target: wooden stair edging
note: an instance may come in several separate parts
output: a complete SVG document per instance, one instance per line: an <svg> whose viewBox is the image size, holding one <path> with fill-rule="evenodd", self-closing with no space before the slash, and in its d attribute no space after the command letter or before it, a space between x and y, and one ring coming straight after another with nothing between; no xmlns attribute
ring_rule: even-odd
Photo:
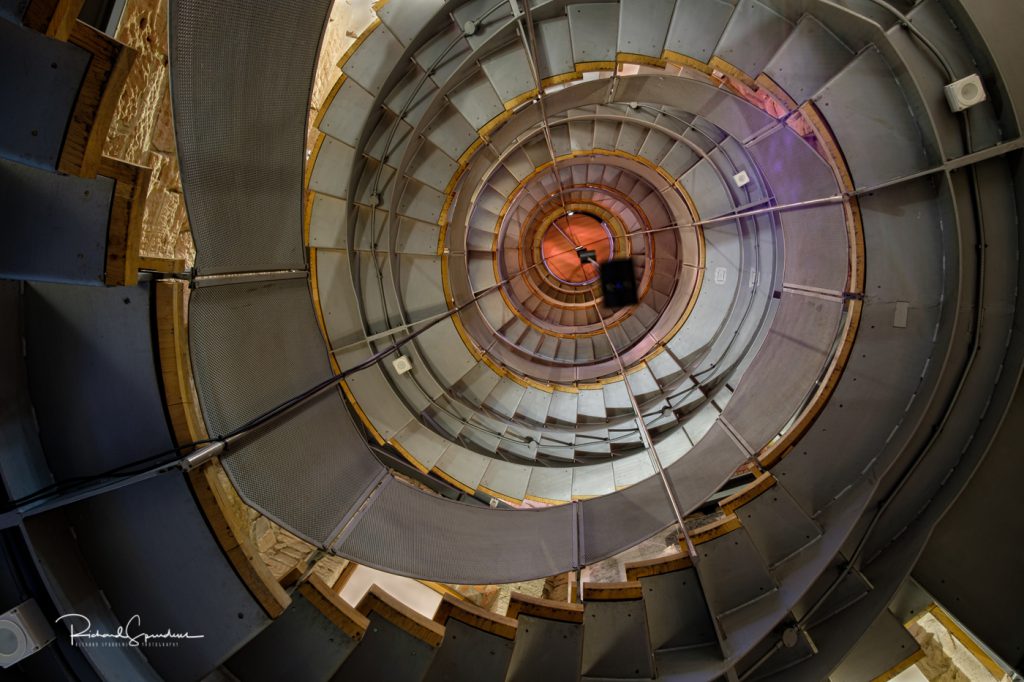
<svg viewBox="0 0 1024 682"><path fill-rule="evenodd" d="M170 418L172 431L176 444L181 446L204 439L208 436L200 409L193 378L189 347L187 314L189 290L188 283L178 280L162 279L154 283L158 351L164 399Z"/></svg>
<svg viewBox="0 0 1024 682"><path fill-rule="evenodd" d="M466 601L459 600L445 593L433 619L439 625L445 626L449 619L453 619L482 631L510 640L515 639L518 624L515 619L493 613Z"/></svg>
<svg viewBox="0 0 1024 682"><path fill-rule="evenodd" d="M665 574L690 568L694 566L692 558L685 550L685 545L680 541L683 551L656 558L625 563L624 567L629 581L637 581L642 578ZM690 538L693 545L699 545L714 540L742 527L740 520L730 511L725 516L691 531ZM764 479L769 479L773 485L775 480L767 474L755 480L751 485L724 501L736 499L735 504L739 506L755 498L771 485L765 485Z"/></svg>
<svg viewBox="0 0 1024 682"><path fill-rule="evenodd" d="M132 286L138 282L142 224L152 169L105 156L103 150L121 96L139 52L78 19L85 0L31 0L25 10L21 22L27 27L53 39L72 44L89 54L90 58L69 119L56 170L61 173L91 179L99 175L116 180L108 228L104 283L109 286ZM160 269L160 259L150 259L147 267ZM178 266L174 260L169 267Z"/></svg>
<svg viewBox="0 0 1024 682"><path fill-rule="evenodd" d="M314 574L298 585L298 593L340 630L353 640L361 639L369 627L369 621L368 617L346 602L319 577Z"/></svg>
<svg viewBox="0 0 1024 682"><path fill-rule="evenodd" d="M168 274L183 273L186 267L186 262L184 258L169 258L150 256L144 256L140 255L138 261L138 269Z"/></svg>
<svg viewBox="0 0 1024 682"><path fill-rule="evenodd" d="M278 618L291 603L291 598L285 589L274 577L269 568L261 558L257 547L250 537L245 522L234 513L226 492L218 479L222 468L217 459L189 472L188 477L197 500L217 540L240 579L270 618Z"/></svg>
<svg viewBox="0 0 1024 682"><path fill-rule="evenodd" d="M152 169L104 156L98 169L98 175L114 179L115 183L108 226L104 281L107 286L134 286L138 281L142 232L142 226Z"/></svg>
<svg viewBox="0 0 1024 682"><path fill-rule="evenodd" d="M690 535L691 541L694 545L702 544L723 536L742 527L739 519L733 514L727 514L725 516L692 531Z"/></svg>
<svg viewBox="0 0 1024 682"><path fill-rule="evenodd" d="M22 23L29 28L56 40L68 41L86 0L31 0L25 9L22 18Z"/></svg>
<svg viewBox="0 0 1024 682"><path fill-rule="evenodd" d="M517 592L513 592L510 598L509 605L506 613L506 617L517 620L520 615L525 615L568 623L583 623L584 608L581 604L551 600L531 596Z"/></svg>
<svg viewBox="0 0 1024 682"><path fill-rule="evenodd" d="M362 598L356 608L358 612L369 618L371 613L375 613L395 626L432 647L437 647L443 642L445 630L443 626L415 611L376 585L372 585L370 589Z"/></svg>
<svg viewBox="0 0 1024 682"><path fill-rule="evenodd" d="M99 174L103 161L103 149L118 103L138 54L137 50L119 42L85 23L76 20L66 41L90 53L91 58L74 106L57 166L57 171L81 177L92 178Z"/></svg>
<svg viewBox="0 0 1024 682"><path fill-rule="evenodd" d="M734 514L737 509L748 503L767 490L775 485L777 481L773 475L767 472L763 472L743 488L735 493L719 501L718 505L721 510L727 514Z"/></svg>
<svg viewBox="0 0 1024 682"><path fill-rule="evenodd" d="M625 582L593 583L583 583L583 595L584 601L625 601L642 599L643 594L641 583L637 581L629 581Z"/></svg>
<svg viewBox="0 0 1024 682"><path fill-rule="evenodd" d="M628 581L638 581L643 578L684 570L693 566L692 558L686 552L679 552L667 556L627 563L624 566Z"/></svg>

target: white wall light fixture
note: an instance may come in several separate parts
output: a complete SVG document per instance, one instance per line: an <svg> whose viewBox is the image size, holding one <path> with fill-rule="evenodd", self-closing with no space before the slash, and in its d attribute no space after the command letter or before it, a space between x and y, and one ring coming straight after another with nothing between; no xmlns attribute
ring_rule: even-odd
<svg viewBox="0 0 1024 682"><path fill-rule="evenodd" d="M944 89L949 106L953 112L959 112L967 109L986 100L987 96L981 79L978 74L972 74L966 77L946 85Z"/></svg>

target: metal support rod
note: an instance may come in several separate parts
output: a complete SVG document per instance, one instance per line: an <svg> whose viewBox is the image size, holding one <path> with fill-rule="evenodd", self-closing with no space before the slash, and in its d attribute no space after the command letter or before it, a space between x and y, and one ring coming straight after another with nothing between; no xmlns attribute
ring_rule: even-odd
<svg viewBox="0 0 1024 682"><path fill-rule="evenodd" d="M523 13L518 12L517 0L510 0L517 20L519 24L521 38L528 57L528 62L537 90L537 101L540 113L542 130L551 160L552 166L552 174L558 188L558 194L564 213L569 213L565 201L565 190L558 171L557 157L551 137L550 128L546 112L544 93L536 56L537 44L530 5L530 0L523 0ZM555 221L553 224L558 232L574 246L579 246Z"/></svg>
<svg viewBox="0 0 1024 682"><path fill-rule="evenodd" d="M0 526L17 524L22 517L45 512L131 485L173 471L190 471L206 463L254 430L333 387L341 380L375 364L442 321L458 313L482 298L535 268L539 264L534 264L475 294L472 298L441 315L429 319L424 326L392 344L355 366L337 373L225 434L214 438L211 442L182 457L170 461L156 464L140 472L129 475L118 475L116 469L106 477L94 482L83 482L64 492L56 492L50 497L33 494L30 500L0 516Z"/></svg>
<svg viewBox="0 0 1024 682"><path fill-rule="evenodd" d="M79 483L68 490L50 497L42 497L26 502L3 514L0 520L0 526L16 525L23 518L43 513L147 480L172 471L189 471L202 465L225 450L229 439L220 439L207 444L180 458L166 462L156 464L142 471L129 475L119 475L112 473L100 476L99 480Z"/></svg>
<svg viewBox="0 0 1024 682"><path fill-rule="evenodd" d="M608 341L622 377L625 388L635 415L638 427L655 470L660 478L690 557L696 562L696 550L686 529L680 504L674 488L668 479L661 464L641 410L628 380L623 362L612 338L596 298L592 295L592 302L604 333Z"/></svg>
<svg viewBox="0 0 1024 682"><path fill-rule="evenodd" d="M446 311L423 319L414 321L401 325L373 334L362 339L338 348L332 349L331 353L336 354L348 351L361 346L365 343L376 341L397 335L398 333L406 331L419 325L441 320L450 316L450 311Z"/></svg>
<svg viewBox="0 0 1024 682"><path fill-rule="evenodd" d="M337 379L342 379L375 364L436 325L446 319L452 317L489 294L499 290L512 281L524 275L541 264L536 263L531 266L515 273L497 283L478 292L470 299L442 314L433 318L423 327L411 333L407 336L395 342L390 346L378 352L363 362L335 375Z"/></svg>
<svg viewBox="0 0 1024 682"><path fill-rule="evenodd" d="M675 223L645 230L641 230L624 235L613 235L612 239L627 239L639 235L649 234L689 227L701 227L734 221L738 219L778 213L782 212L842 203L848 199L894 187L939 173L970 167L1024 148L1024 137L1013 139L976 152L969 153L933 167L870 186L834 195L734 213L686 223ZM568 249L550 255L553 258L576 249Z"/></svg>

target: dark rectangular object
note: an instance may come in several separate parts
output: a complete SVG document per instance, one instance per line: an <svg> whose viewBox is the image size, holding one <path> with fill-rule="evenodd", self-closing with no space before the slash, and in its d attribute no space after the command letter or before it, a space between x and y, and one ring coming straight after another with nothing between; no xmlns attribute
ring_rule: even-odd
<svg viewBox="0 0 1024 682"><path fill-rule="evenodd" d="M600 266L600 276L604 305L609 308L618 308L638 303L636 282L633 264L630 259L608 260Z"/></svg>

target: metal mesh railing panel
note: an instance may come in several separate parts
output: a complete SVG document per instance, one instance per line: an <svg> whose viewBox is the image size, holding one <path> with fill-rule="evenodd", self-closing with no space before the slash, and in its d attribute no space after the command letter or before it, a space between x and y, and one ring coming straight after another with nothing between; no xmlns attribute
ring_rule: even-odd
<svg viewBox="0 0 1024 682"><path fill-rule="evenodd" d="M176 0L170 4L169 21L172 95L181 177L197 254L196 267L203 274L301 268L305 265L302 244L302 186L309 97L322 29L331 4L330 0L279 0L271 2Z"/></svg>
<svg viewBox="0 0 1024 682"><path fill-rule="evenodd" d="M330 376L330 371L304 279L236 284L199 288L190 300L191 351L197 388L210 435L221 435ZM335 388L268 424L223 455L222 462L243 499L300 536L317 544L325 543L347 512L358 503L367 488L383 471L347 411L340 393Z"/></svg>
<svg viewBox="0 0 1024 682"><path fill-rule="evenodd" d="M360 518L351 533L332 549L337 553L359 563L405 575L455 584L503 583L550 576L573 568L574 513L571 505L535 510L499 510L468 505L433 496L391 479Z"/></svg>
<svg viewBox="0 0 1024 682"><path fill-rule="evenodd" d="M635 545L640 541L653 535L674 522L675 518L659 477L655 475L618 493L587 500L581 503L583 542L583 564L589 564L610 557Z"/></svg>

